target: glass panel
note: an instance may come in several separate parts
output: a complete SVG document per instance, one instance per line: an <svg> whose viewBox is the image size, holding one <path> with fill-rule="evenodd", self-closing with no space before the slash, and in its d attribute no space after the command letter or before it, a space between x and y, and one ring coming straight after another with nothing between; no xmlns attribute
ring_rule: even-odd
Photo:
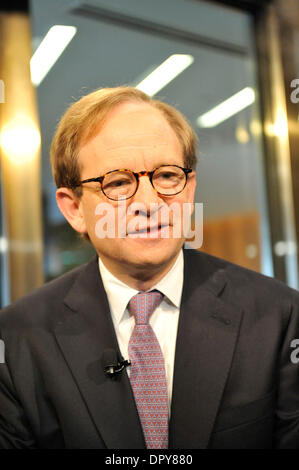
<svg viewBox="0 0 299 470"><path fill-rule="evenodd" d="M155 96L175 106L184 113L199 135L199 159L196 201L204 203L204 237L203 250L272 276L272 262L270 250L261 147L259 139L261 126L257 110L257 99L255 61L252 51L251 18L247 13L209 2L188 0L157 0L149 2L145 0L93 0L88 2L89 7L74 7L73 1L32 0L32 19L35 48L52 25L61 24L76 26L78 32L38 88L38 97L43 144L43 181L45 241L45 268L47 280L54 277L89 258L93 250L88 244L79 239L66 223L56 206L54 185L52 181L48 156L51 139L60 116L69 104L83 95L99 87L127 84L136 85L160 64L173 54L188 54L194 59L191 65L160 91ZM222 122L209 127L197 124L200 117L239 92L243 92L228 106L233 116L224 118ZM235 105L245 109L232 113ZM218 109L218 118L222 115Z"/></svg>

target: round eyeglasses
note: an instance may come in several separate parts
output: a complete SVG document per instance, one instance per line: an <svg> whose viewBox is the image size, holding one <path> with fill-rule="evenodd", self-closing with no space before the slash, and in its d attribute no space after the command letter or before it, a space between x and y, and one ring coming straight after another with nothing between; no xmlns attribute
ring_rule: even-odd
<svg viewBox="0 0 299 470"><path fill-rule="evenodd" d="M192 169L182 167L175 165L163 165L151 171L132 172L132 171L125 169L121 169L109 171L105 175L95 178L90 178L79 182L75 187L81 186L82 184L90 182L96 182L100 183L103 194L108 198L115 201L124 200L128 199L134 196L138 189L140 176L148 176L153 187L158 194L165 196L173 196L181 192L186 186L188 174L192 172Z"/></svg>

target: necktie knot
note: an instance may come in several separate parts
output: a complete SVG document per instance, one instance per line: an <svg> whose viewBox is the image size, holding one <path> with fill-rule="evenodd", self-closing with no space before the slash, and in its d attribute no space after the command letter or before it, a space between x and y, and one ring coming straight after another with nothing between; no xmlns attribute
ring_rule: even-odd
<svg viewBox="0 0 299 470"><path fill-rule="evenodd" d="M151 315L161 302L163 297L162 293L156 290L152 290L154 291L139 293L132 297L128 305L129 312L133 314L135 318L136 325L144 325L148 324Z"/></svg>

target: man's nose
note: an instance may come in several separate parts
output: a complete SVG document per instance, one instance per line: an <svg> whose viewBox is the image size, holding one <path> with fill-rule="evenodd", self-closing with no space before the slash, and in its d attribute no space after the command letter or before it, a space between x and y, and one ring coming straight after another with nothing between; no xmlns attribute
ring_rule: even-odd
<svg viewBox="0 0 299 470"><path fill-rule="evenodd" d="M133 198L132 197L132 202L142 204L145 208L148 214L151 209L151 205L156 204L160 205L164 203L164 202L159 193L155 190L150 181L149 177L146 175L140 175L139 178L139 183L138 188Z"/></svg>
<svg viewBox="0 0 299 470"><path fill-rule="evenodd" d="M134 197L135 201L137 199L146 203L147 201L152 202L156 202L161 199L161 195L156 191L151 182L149 176L145 175L141 175L140 177L139 175L139 183L138 188Z"/></svg>

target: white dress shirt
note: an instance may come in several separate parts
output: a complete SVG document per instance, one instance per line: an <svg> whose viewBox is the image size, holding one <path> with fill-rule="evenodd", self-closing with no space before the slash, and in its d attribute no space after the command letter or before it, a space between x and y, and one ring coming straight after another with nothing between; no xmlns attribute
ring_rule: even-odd
<svg viewBox="0 0 299 470"><path fill-rule="evenodd" d="M171 403L174 365L175 349L180 306L183 283L184 259L182 249L175 263L169 272L156 284L149 290L158 289L164 296L163 300L151 316L150 323L155 333L161 348L164 357L168 394L168 401L169 417ZM128 359L128 345L135 323L134 316L129 313L127 306L131 298L139 292L125 284L114 276L105 266L99 257L99 268L105 290L107 295L113 322L120 350L124 359ZM130 375L130 367L126 369Z"/></svg>

